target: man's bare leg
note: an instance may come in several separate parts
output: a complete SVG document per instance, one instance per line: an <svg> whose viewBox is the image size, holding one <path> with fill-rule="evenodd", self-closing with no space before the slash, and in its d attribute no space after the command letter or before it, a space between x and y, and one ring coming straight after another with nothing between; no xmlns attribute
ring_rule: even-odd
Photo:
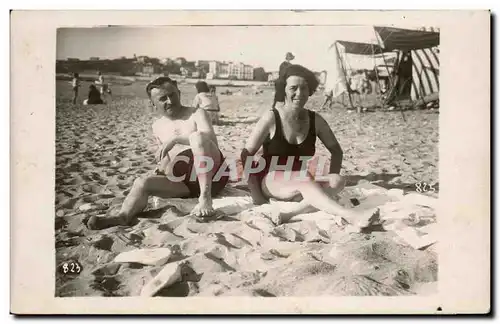
<svg viewBox="0 0 500 324"><path fill-rule="evenodd" d="M144 210L147 206L149 196L155 196L163 198L180 198L189 195L189 190L183 182L176 182L169 180L167 177L154 175L143 178L136 179L129 194L127 196L121 207L120 211L116 216L102 217L93 216L88 219L87 226L91 229L101 229L114 226L123 225L128 225L135 217L138 213Z"/></svg>
<svg viewBox="0 0 500 324"><path fill-rule="evenodd" d="M299 172L290 172L290 178L284 177L285 171L273 171L266 175L263 181L263 190L265 195L271 198L275 198L281 200L287 200L292 198L298 194L302 194L304 205L300 206L306 210L306 204L330 214L344 218L352 224L361 228L369 226L374 218L378 213L378 209L362 213L352 211L341 206L326 193L321 186L310 177L299 176ZM281 219L282 223L285 219Z"/></svg>
<svg viewBox="0 0 500 324"><path fill-rule="evenodd" d="M211 191L212 187L212 179L217 170L217 167L221 164L220 152L216 144L206 135L200 132L192 133L189 138L191 148L194 157L205 157L212 160L213 164L198 166L203 168L198 171L194 165L193 170L197 174L200 190L199 203L194 208L191 213L192 215L200 217L207 217L214 213L212 201L212 195ZM195 163L199 163L198 162L195 158ZM205 168L210 167L208 170Z"/></svg>

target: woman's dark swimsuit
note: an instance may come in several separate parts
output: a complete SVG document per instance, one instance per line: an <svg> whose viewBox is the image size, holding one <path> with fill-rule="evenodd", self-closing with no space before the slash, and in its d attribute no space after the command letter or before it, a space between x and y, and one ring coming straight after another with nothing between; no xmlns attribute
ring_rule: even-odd
<svg viewBox="0 0 500 324"><path fill-rule="evenodd" d="M309 118L309 131L304 141L299 144L290 144L284 136L282 124L278 110L273 109L275 120L275 133L272 139L269 134L263 144L263 158L265 162L265 167L262 171L255 174L261 180L270 172L276 170L283 170L283 167L286 166L289 158L293 158L293 163L289 171L300 171L307 168L307 160L311 159L315 153L316 136L315 121L315 112L308 110ZM277 163L271 164L272 158L277 159Z"/></svg>

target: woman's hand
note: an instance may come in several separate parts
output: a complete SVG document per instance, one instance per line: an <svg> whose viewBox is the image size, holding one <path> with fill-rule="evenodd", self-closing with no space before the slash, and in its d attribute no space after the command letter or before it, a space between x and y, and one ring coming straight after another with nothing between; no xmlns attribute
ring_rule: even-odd
<svg viewBox="0 0 500 324"><path fill-rule="evenodd" d="M253 204L256 205L261 205L269 203L269 200L262 195L252 195Z"/></svg>

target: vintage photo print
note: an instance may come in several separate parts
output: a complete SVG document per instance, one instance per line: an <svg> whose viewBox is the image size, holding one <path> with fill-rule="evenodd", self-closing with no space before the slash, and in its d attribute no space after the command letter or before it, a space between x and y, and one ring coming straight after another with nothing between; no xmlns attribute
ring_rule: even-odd
<svg viewBox="0 0 500 324"><path fill-rule="evenodd" d="M13 179L11 311L15 313L154 314L300 313L315 314L488 313L490 308L489 114L490 100L490 13L486 11L410 11L294 12L290 11L124 12L113 11L15 12L11 14L12 145Z"/></svg>

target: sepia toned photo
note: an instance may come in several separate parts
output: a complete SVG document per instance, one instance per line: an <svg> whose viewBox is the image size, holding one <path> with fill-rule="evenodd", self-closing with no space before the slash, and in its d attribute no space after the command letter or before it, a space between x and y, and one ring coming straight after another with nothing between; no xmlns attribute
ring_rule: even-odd
<svg viewBox="0 0 500 324"><path fill-rule="evenodd" d="M440 248L450 238L442 233L452 219L444 215L451 195L442 194L443 174L453 166L443 156L443 143L451 148L444 109L450 110L442 90L449 82L440 71L446 59L442 31L451 25L434 19L394 20L373 19L341 20L337 23L299 24L285 19L282 24L181 23L161 24L61 24L54 29L55 56L51 67L53 107L52 137L53 168L51 202L52 213L43 219L53 227L49 266L52 278L43 278L53 298L85 307L85 303L69 297L90 297L110 303L123 297L153 298L157 302L171 296L180 301L194 297L213 298L212 304L227 297L245 297L263 304L282 298L344 298L391 297L399 299L420 298L433 303L422 312L442 312L445 304L438 301L451 277L442 274L449 260ZM143 311L127 308L132 314ZM487 214L481 220L488 223Z"/></svg>
<svg viewBox="0 0 500 324"><path fill-rule="evenodd" d="M264 26L252 27L218 26L200 27L145 27L59 28L57 42L56 83L56 292L56 296L254 296L277 297L329 295L338 296L393 296L436 293L438 278L438 260L434 250L437 202L439 194L438 168L439 120L439 27L417 26L413 29L377 26ZM293 37L306 38L310 35L308 50L288 42ZM169 175L186 176L186 180L177 181ZM174 159L180 154L186 161Z"/></svg>

